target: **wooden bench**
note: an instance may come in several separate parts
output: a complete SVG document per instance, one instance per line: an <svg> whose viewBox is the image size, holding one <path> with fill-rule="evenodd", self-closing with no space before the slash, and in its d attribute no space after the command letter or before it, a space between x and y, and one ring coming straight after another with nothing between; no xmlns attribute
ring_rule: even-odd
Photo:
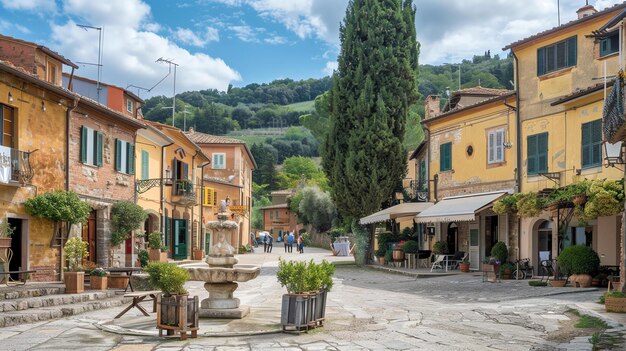
<svg viewBox="0 0 626 351"><path fill-rule="evenodd" d="M38 272L35 270L20 270L16 271L6 271L0 272L0 275L7 275L5 284L9 287L9 283L13 282L18 283L14 285L22 285L26 284L28 278L27 277L28 274L32 274ZM18 280L13 280L10 275L12 274L18 274Z"/></svg>
<svg viewBox="0 0 626 351"><path fill-rule="evenodd" d="M141 311L145 316L149 316L148 312L139 304L147 299L153 301L153 313L156 312L157 295L160 295L162 292L159 290L155 290L151 291L140 291L128 293L123 296L132 298L132 303L128 306L115 317L115 319L119 318L129 311L131 308L135 307Z"/></svg>

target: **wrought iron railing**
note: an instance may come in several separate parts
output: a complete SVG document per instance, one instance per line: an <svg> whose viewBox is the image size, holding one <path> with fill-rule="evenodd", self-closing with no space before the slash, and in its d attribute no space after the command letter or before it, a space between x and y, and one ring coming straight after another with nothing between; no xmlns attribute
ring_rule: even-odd
<svg viewBox="0 0 626 351"><path fill-rule="evenodd" d="M411 180L409 186L405 187L405 191L408 195L411 201L423 202L427 202L429 199L429 193L426 181Z"/></svg>
<svg viewBox="0 0 626 351"><path fill-rule="evenodd" d="M195 190L194 185L191 181L187 180L174 180L172 188L172 194L175 199L172 199L176 202L191 204L197 203L197 194Z"/></svg>
<svg viewBox="0 0 626 351"><path fill-rule="evenodd" d="M10 148L10 153L0 152L0 165L3 167L10 167L9 177L11 182L18 182L22 184L30 184L33 178L34 172L30 164L30 152L21 151L16 149Z"/></svg>

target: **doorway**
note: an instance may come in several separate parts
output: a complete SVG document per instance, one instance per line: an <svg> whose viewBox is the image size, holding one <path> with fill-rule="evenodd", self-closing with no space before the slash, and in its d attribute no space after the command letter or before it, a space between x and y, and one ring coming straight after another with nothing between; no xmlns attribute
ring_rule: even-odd
<svg viewBox="0 0 626 351"><path fill-rule="evenodd" d="M538 257L537 267L541 267L542 261L552 260L552 222L548 221L543 221L538 227L537 232L538 244L537 259Z"/></svg>
<svg viewBox="0 0 626 351"><path fill-rule="evenodd" d="M86 222L82 227L82 240L88 243L88 254L85 260L97 263L97 256L96 233L96 211L92 209Z"/></svg>
<svg viewBox="0 0 626 351"><path fill-rule="evenodd" d="M479 229L478 224L471 224L469 228L469 252L470 270L480 270L480 246Z"/></svg>
<svg viewBox="0 0 626 351"><path fill-rule="evenodd" d="M11 242L11 250L13 255L9 263L9 271L16 271L20 270L24 268L22 260L23 260L22 233L23 225L23 220L15 218L7 218L8 222L10 226L14 229ZM19 280L18 274L11 274L11 279L15 280Z"/></svg>
<svg viewBox="0 0 626 351"><path fill-rule="evenodd" d="M173 259L178 260L187 259L188 237L188 224L187 220L181 219L173 219L173 243Z"/></svg>
<svg viewBox="0 0 626 351"><path fill-rule="evenodd" d="M446 238L448 249L448 253L453 254L457 252L458 242L458 225L455 223L450 223L448 227L447 234L447 240Z"/></svg>
<svg viewBox="0 0 626 351"><path fill-rule="evenodd" d="M499 237L498 228L498 216L486 216L485 221L485 256L491 256L491 251L493 247L498 241Z"/></svg>

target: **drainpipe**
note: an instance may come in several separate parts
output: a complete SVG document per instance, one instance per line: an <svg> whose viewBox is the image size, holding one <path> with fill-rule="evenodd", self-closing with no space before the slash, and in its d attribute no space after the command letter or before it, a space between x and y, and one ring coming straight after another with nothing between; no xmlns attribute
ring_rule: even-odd
<svg viewBox="0 0 626 351"><path fill-rule="evenodd" d="M194 250L196 247L195 243L196 245L195 235L193 235L194 212L194 207L197 205L195 204L194 203L191 207L191 221L190 225L191 239L191 258L193 261ZM196 174L195 159L199 152L197 149L196 152L192 157L192 179L195 183L196 178ZM195 189L195 185L194 183L194 187Z"/></svg>
<svg viewBox="0 0 626 351"><path fill-rule="evenodd" d="M73 105L68 107L66 111L66 141L65 150L66 154L65 175L65 190L69 192L70 176L69 168L70 160L69 152L70 136L70 124L71 112L76 108L78 104L79 98L73 100Z"/></svg>
<svg viewBox="0 0 626 351"><path fill-rule="evenodd" d="M165 165L165 148L166 148L175 144L173 141L172 143L165 145L161 146L161 155L162 167L161 174L160 195L160 199L161 219L160 217L161 225L161 231L164 237L166 233L165 227L166 223L164 213L164 207L165 203L164 190L165 186L164 181L165 181L163 177L166 168ZM163 240L166 238L162 238Z"/></svg>
<svg viewBox="0 0 626 351"><path fill-rule="evenodd" d="M515 66L515 80L516 102L515 117L516 115L516 144L517 142L516 151L516 178L517 192L521 192L522 170L522 141L521 132L522 128L521 117L521 112L519 82L520 82L519 75L519 61L514 51L512 50L512 54L514 58ZM521 258L520 254L521 248L521 218L518 217L517 222L518 227L517 260Z"/></svg>
<svg viewBox="0 0 626 351"><path fill-rule="evenodd" d="M427 141L428 139L427 146L427 162L425 162L427 169L427 186L429 187L428 196L428 200L430 200L430 188L428 179L430 178L430 167L431 157L430 136L430 132L429 128L424 125L422 127L425 132L425 137ZM434 193L433 195L436 200L436 186L433 186Z"/></svg>
<svg viewBox="0 0 626 351"><path fill-rule="evenodd" d="M202 235L199 235L200 243L200 250L205 247L206 243L204 242L205 238L204 231L203 232L204 216L203 218L204 213L203 209L204 209L203 203L204 181L204 168L209 165L210 165L210 162L207 162L200 166L201 170L201 190L200 195L201 193L200 210L200 229ZM205 252L206 255L209 252Z"/></svg>

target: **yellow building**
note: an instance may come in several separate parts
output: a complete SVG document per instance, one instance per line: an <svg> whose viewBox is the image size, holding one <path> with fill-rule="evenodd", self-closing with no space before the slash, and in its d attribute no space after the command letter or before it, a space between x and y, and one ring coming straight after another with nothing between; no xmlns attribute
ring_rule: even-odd
<svg viewBox="0 0 626 351"><path fill-rule="evenodd" d="M626 8L625 3L598 12L591 6L586 6L578 10L578 19L511 44L503 49L511 49L515 62L515 79L519 101L518 112L520 135L515 144L520 145L520 159L518 179L522 192L536 192L545 189L562 187L586 179L620 179L624 173L616 169L603 167L602 126L602 115L605 91L602 77L615 75L619 68L619 35L617 29L601 40L593 34L610 19ZM530 257L535 267L539 265L540 257L554 259L564 247L574 244L589 245L600 255L602 265L614 265L618 262L620 215L590 221L584 226L578 226L578 221L574 216L565 230L563 237L559 239L559 222L552 213L545 212L539 217L521 219L520 258Z"/></svg>
<svg viewBox="0 0 626 351"><path fill-rule="evenodd" d="M491 247L498 241L504 241L513 253L517 247L516 217L496 214L491 211L492 202L505 195L515 191L516 150L512 142L517 136L515 119L516 97L513 91L475 87L454 92L443 111L439 112L440 98L431 96L426 98L426 115L422 123L427 134L426 155L419 157L419 151L415 156L419 158L417 174L421 174L422 187L430 190L429 198L437 204L417 214L415 222L427 224L428 244L441 240L446 242L450 254L461 252L468 254L471 269L479 269L482 258L490 255ZM423 179L427 173L429 179Z"/></svg>
<svg viewBox="0 0 626 351"><path fill-rule="evenodd" d="M229 199L229 207L233 215L233 219L239 223L239 231L236 237L232 238L231 244L235 247L251 244L251 220L252 171L258 167L245 141L197 132L191 128L185 134L188 138L201 147L205 154L211 158L211 164L203 169L202 185L204 190L203 205L203 220L205 224L209 221L217 220L217 205L223 200ZM207 232L203 238L204 244L203 248L207 254L212 242L211 233Z"/></svg>
<svg viewBox="0 0 626 351"><path fill-rule="evenodd" d="M201 235L202 229L200 198L202 179L202 168L210 164L209 158L203 153L201 148L187 137L184 132L175 127L155 122L147 122L173 141L174 143L163 147L165 151L163 164L165 168L164 185L163 193L164 197L162 214L164 226L165 245L169 247L168 256L176 260L189 259L187 258L200 259L204 256Z"/></svg>
<svg viewBox="0 0 626 351"><path fill-rule="evenodd" d="M11 243L13 257L5 269L16 270L20 268L38 270L31 278L37 281L59 281L62 264L60 257L60 244L50 240L53 236L53 222L32 217L27 214L23 205L25 201L39 194L56 190L67 189L66 177L67 165L67 127L69 110L74 106L75 99L74 95L60 87L60 81L56 75L52 75L48 81L37 78L22 68L17 68L12 64L0 60L0 145L0 220L7 221L15 230ZM41 49L33 49L38 59L45 62L47 57ZM57 62L59 75L61 70L61 63L50 56L50 63Z"/></svg>

